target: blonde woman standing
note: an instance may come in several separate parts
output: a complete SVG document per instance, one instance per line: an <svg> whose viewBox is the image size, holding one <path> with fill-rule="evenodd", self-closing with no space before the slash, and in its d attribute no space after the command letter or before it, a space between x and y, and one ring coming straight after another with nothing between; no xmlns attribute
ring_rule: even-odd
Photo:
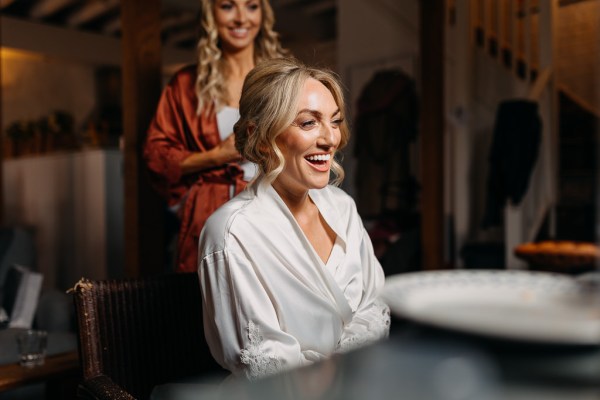
<svg viewBox="0 0 600 400"><path fill-rule="evenodd" d="M268 0L202 0L201 32L198 47L198 63L178 71L163 91L155 116L149 128L144 150L144 155L154 186L166 199L170 207L177 215L180 221L175 270L182 272L197 271L197 247L199 234L207 218L219 207L242 190L255 173L255 165L242 160L234 144L233 126L239 116L238 108L243 81L248 72L260 61L285 55L279 41L278 34L273 30L274 16Z"/></svg>

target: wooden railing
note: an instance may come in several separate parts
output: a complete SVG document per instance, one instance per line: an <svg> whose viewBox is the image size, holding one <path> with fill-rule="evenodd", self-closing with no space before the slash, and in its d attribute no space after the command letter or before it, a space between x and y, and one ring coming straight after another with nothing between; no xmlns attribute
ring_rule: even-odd
<svg viewBox="0 0 600 400"><path fill-rule="evenodd" d="M553 0L543 0L539 6L537 0L471 0L472 18L476 43L500 63L512 70L517 77L531 81L535 80L540 63L542 36L540 32L540 19L542 15L542 9L546 9Z"/></svg>

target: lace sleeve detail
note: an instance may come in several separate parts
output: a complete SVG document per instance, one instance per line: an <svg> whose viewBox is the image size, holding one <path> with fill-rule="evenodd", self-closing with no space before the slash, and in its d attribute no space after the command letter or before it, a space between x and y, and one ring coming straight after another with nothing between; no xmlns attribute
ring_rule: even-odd
<svg viewBox="0 0 600 400"><path fill-rule="evenodd" d="M378 316L372 323L369 329L379 333L377 339L386 338L389 336L389 332L391 321L390 311L389 306L379 299L375 301L374 308L376 309L375 314Z"/></svg>
<svg viewBox="0 0 600 400"><path fill-rule="evenodd" d="M368 314L362 318L364 321L361 325L361 329L356 329L356 331L343 336L335 352L346 352L369 344L384 338L388 337L389 333L391 317L389 307L380 300L376 300L373 305Z"/></svg>
<svg viewBox="0 0 600 400"><path fill-rule="evenodd" d="M245 348L241 350L240 357L241 363L246 366L246 375L248 379L253 380L280 372L283 368L283 363L281 359L274 355L265 354L265 353L262 349L262 344L264 340L259 328L251 320L247 327L249 343Z"/></svg>

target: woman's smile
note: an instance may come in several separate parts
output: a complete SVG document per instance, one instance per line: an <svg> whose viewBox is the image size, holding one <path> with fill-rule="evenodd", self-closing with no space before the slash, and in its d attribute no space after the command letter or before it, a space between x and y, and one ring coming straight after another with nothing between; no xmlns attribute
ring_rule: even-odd
<svg viewBox="0 0 600 400"><path fill-rule="evenodd" d="M328 172L330 168L331 160L332 156L331 153L327 153L323 154L313 154L305 157L308 163L312 166L317 170L323 172Z"/></svg>

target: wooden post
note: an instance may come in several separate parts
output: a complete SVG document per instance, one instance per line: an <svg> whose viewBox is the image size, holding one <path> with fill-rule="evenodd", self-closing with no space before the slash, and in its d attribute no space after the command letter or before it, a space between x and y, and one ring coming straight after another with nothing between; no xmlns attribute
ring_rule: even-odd
<svg viewBox="0 0 600 400"><path fill-rule="evenodd" d="M448 125L448 131L446 141L448 148L445 154L447 155L444 182L449 183L444 193L449 202L446 209L450 211L451 218L448 223L452 224L447 230L450 235L447 239L448 253L448 260L451 265L459 266L463 263L459 256L462 248L468 241L470 232L472 200L470 195L471 191L469 179L465 179L472 167L471 163L473 134L470 120L466 115L472 112L472 96L473 58L474 46L478 43L474 34L479 26L474 0L456 0L457 11L456 16L456 25L448 39L453 41L453 55L449 55L453 60L448 77L454 81L454 91L446 108L452 114L453 122Z"/></svg>
<svg viewBox="0 0 600 400"><path fill-rule="evenodd" d="M444 267L444 214L443 210L444 192L443 178L444 152L444 34L445 27L444 10L445 0L422 0L420 4L420 49L421 107L420 111L421 135L422 206L422 265L424 269L439 269Z"/></svg>
<svg viewBox="0 0 600 400"><path fill-rule="evenodd" d="M4 174L3 170L4 166L4 154L5 152L4 147L6 138L4 129L3 124L3 114L0 106L0 226L4 224L4 205L5 201L4 194ZM0 47L0 105L2 105L3 96L2 95L3 89L1 85L3 81L3 72L1 50L2 52L1 45ZM0 46L2 43L2 39L1 28L0 31Z"/></svg>
<svg viewBox="0 0 600 400"><path fill-rule="evenodd" d="M539 48L538 73L537 79L543 82L544 72L550 73L549 82L546 88L548 95L543 106L547 107L548 120L544 126L548 133L548 139L542 145L548 155L546 168L551 171L547 184L549 193L554 205L550 210L549 227L549 232L552 238L556 236L556 205L558 201L559 159L559 139L560 116L558 93L558 63L556 62L558 54L557 47L557 30L560 4L559 0L553 0L539 3L540 13L538 19L538 44Z"/></svg>
<svg viewBox="0 0 600 400"><path fill-rule="evenodd" d="M128 0L121 3L123 66L123 125L124 129L125 233L125 275L132 277L155 274L163 271L165 262L164 204L150 186L142 156L142 150L147 128L155 111L161 90L161 83L160 0Z"/></svg>

